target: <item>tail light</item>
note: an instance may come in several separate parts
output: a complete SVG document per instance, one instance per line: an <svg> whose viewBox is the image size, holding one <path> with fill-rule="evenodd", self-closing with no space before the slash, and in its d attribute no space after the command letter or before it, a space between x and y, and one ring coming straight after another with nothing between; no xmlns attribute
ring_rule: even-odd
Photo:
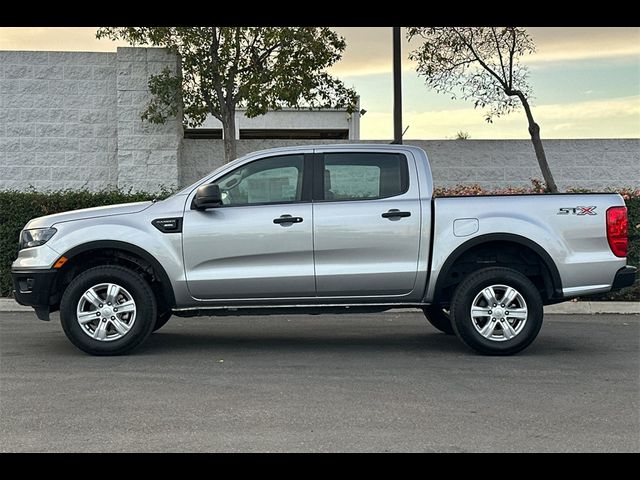
<svg viewBox="0 0 640 480"><path fill-rule="evenodd" d="M627 207L611 207L606 211L607 229L607 239L612 252L618 257L626 257L628 244L628 228Z"/></svg>

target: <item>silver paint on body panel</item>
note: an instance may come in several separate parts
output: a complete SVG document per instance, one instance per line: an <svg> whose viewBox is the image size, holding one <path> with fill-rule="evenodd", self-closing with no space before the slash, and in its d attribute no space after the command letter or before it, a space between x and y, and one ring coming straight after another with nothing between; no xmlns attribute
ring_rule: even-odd
<svg viewBox="0 0 640 480"><path fill-rule="evenodd" d="M388 198L372 200L314 202L314 242L317 294L320 297L349 297L378 296L390 298L398 296L410 296L416 286L419 252L421 243L428 245L428 233L421 228L421 207L417 176L416 163L411 151L395 148L396 152L404 155L407 161L409 178L409 189L403 194ZM390 219L381 216L393 209L411 213L409 217ZM337 151L334 149L317 149L317 153ZM373 153L381 150L372 148Z"/></svg>
<svg viewBox="0 0 640 480"><path fill-rule="evenodd" d="M610 250L606 236L606 215L557 215L559 205L574 203L597 205L597 211L604 212L611 206L625 205L622 197L617 194L604 195L582 194L566 195L527 195L436 198L434 202L436 215L431 277L425 298L428 303L433 299L436 280L441 268L454 250L468 241L478 236L497 233L516 235L534 242L550 255L557 267L562 281L562 288L567 289L589 285L606 285L610 288L617 271L626 265L626 258L616 257ZM473 236L456 237L453 232L453 224L461 211L479 219L479 229ZM565 293L566 297L575 295Z"/></svg>
<svg viewBox="0 0 640 480"><path fill-rule="evenodd" d="M195 299L267 298L309 296L315 296L312 231L313 223L311 204L293 204L289 205L265 205L215 208L205 211L185 210L183 228L184 262L189 291ZM303 222L292 224L274 224L273 220L284 215L303 218Z"/></svg>

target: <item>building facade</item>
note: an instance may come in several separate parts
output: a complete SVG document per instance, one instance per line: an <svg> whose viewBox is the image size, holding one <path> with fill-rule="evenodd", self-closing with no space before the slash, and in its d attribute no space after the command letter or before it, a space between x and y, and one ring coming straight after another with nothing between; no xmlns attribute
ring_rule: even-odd
<svg viewBox="0 0 640 480"><path fill-rule="evenodd" d="M361 112L358 99L356 112L350 114L344 109L325 109L312 111L303 109L285 109L268 112L264 115L250 118L246 116L246 109L242 108L237 109L235 120L236 126L236 139L259 140L351 140L356 141L360 139L360 122ZM202 139L223 139L222 123L210 114L200 127L193 129L185 129L185 138Z"/></svg>

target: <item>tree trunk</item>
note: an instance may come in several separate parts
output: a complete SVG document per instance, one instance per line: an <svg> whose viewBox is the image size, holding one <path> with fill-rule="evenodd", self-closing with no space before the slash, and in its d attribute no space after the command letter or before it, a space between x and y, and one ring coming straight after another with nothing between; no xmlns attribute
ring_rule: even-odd
<svg viewBox="0 0 640 480"><path fill-rule="evenodd" d="M237 158L236 144L235 117L235 109L226 108L222 116L223 132L224 154L225 164Z"/></svg>
<svg viewBox="0 0 640 480"><path fill-rule="evenodd" d="M546 184L548 192L557 193L558 190L548 164L542 142L540 136L540 127L534 120L529 103L523 94L518 94L526 113L528 121L528 128L542 175Z"/></svg>

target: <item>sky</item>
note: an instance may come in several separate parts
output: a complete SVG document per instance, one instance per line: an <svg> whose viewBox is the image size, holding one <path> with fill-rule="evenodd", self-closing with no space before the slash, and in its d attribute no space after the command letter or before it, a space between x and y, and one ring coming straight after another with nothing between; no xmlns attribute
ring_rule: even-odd
<svg viewBox="0 0 640 480"><path fill-rule="evenodd" d="M640 27L528 27L528 31L536 44L537 52L521 60L529 67L534 96L532 102L533 114L540 125L542 138L640 138ZM448 96L430 91L415 71L415 65L405 59L403 63L403 121L407 139L453 139L460 130L473 139L528 138L526 119L521 109L496 120L491 124L485 123L482 109L474 110L471 101L453 100ZM341 61L332 67L330 71L359 93L365 114L361 120L361 139L390 139L393 131L392 120L391 27L335 27L336 31L346 39L347 47ZM113 51L125 43L94 39L96 27L2 27L0 31L0 50L36 50ZM403 41L404 58L418 43L409 44Z"/></svg>

